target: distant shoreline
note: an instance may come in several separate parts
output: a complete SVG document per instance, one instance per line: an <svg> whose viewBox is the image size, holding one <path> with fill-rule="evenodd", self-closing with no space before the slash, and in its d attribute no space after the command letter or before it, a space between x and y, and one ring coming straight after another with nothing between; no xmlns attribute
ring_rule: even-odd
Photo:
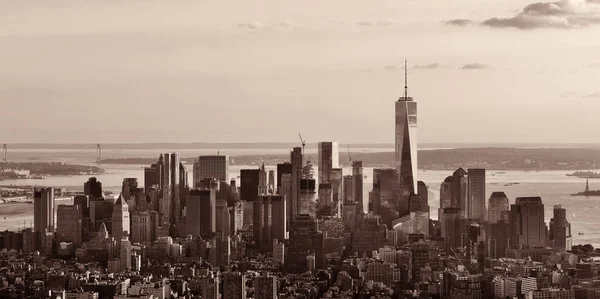
<svg viewBox="0 0 600 299"><path fill-rule="evenodd" d="M220 143L202 142L180 143L102 143L100 147L104 150L113 149L154 149L158 150L181 149L290 149L301 145L299 141L292 142L226 142ZM420 143L418 148L425 149L445 149L468 148L487 148L491 147L510 148L574 148L578 149L587 148L600 149L600 143L455 143L433 142L431 143ZM95 149L98 144L84 143L8 143L8 150L14 149ZM368 143L352 142L348 143L340 142L339 144L340 150L348 147L352 148L393 149L394 143ZM306 149L313 149L317 148L317 142L306 142Z"/></svg>
<svg viewBox="0 0 600 299"><path fill-rule="evenodd" d="M497 170L519 170L528 171L551 170L587 170L600 168L600 148L511 148L489 147L487 148L463 148L422 150L418 151L418 163L419 169L430 170L453 170L460 167L467 168L481 168ZM289 161L289 154L250 154L248 155L230 155L231 165L257 165L263 163L267 165L274 165ZM393 167L394 152L356 152L350 154L353 161L363 161L363 167ZM149 165L156 162L156 158L118 158L101 160L103 164L132 164ZM339 150L339 160L342 167L350 167L348 151ZM194 163L196 157L182 157L182 161L189 165ZM316 163L316 156L312 153L309 157Z"/></svg>

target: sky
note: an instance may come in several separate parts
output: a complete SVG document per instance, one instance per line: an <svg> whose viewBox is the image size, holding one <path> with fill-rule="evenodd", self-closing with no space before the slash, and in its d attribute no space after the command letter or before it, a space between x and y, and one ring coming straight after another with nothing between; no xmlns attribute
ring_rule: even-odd
<svg viewBox="0 0 600 299"><path fill-rule="evenodd" d="M404 59L408 60L409 93L418 103L419 142L486 142L589 143L597 136L600 123L600 0L575 0L548 2L521 0L374 0L130 0L126 1L108 0L0 0L0 143L35 142L129 143L150 142L295 142L299 131L307 142L326 140L345 142L394 143L394 102L404 91Z"/></svg>

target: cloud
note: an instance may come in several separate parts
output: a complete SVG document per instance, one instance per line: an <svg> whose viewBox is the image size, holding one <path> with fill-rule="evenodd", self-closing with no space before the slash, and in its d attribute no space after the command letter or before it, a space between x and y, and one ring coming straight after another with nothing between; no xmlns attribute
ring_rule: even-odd
<svg viewBox="0 0 600 299"><path fill-rule="evenodd" d="M600 4L600 0L561 0L554 2L540 2L532 3L526 6L514 16L510 17L498 17L490 18L482 22L482 25L495 28L514 28L528 30L542 28L558 28L565 29L585 27L591 25L600 24L600 11L597 4Z"/></svg>
<svg viewBox="0 0 600 299"><path fill-rule="evenodd" d="M467 19L452 19L454 20L445 21L444 23L447 25L457 26L462 27L468 26L474 23L472 22L474 21Z"/></svg>
<svg viewBox="0 0 600 299"><path fill-rule="evenodd" d="M490 68L490 66L484 64L478 63L471 63L463 65L460 69L465 70L473 70Z"/></svg>
<svg viewBox="0 0 600 299"><path fill-rule="evenodd" d="M442 65L436 62L431 64L425 65L415 65L414 68L417 69L434 69L441 68L442 66Z"/></svg>
<svg viewBox="0 0 600 299"><path fill-rule="evenodd" d="M598 92L588 93L590 94L584 94L583 97L586 98L600 98L600 92L596 91Z"/></svg>
<svg viewBox="0 0 600 299"><path fill-rule="evenodd" d="M357 23L360 26L388 26L392 24L393 23L391 19L384 19L386 20L381 20L373 22L371 21L361 21Z"/></svg>
<svg viewBox="0 0 600 299"><path fill-rule="evenodd" d="M593 92L589 93L584 93L573 91L568 91L561 94L559 95L563 98L581 98L596 99L600 98L600 91Z"/></svg>
<svg viewBox="0 0 600 299"><path fill-rule="evenodd" d="M294 26L294 24L288 21L278 22L265 23L258 21L254 21L256 22L244 23L238 23L237 26L240 27L255 30L267 28L290 28Z"/></svg>

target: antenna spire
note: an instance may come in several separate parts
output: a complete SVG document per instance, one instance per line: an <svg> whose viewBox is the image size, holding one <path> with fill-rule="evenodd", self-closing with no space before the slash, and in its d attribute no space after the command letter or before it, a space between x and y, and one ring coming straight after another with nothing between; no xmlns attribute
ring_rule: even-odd
<svg viewBox="0 0 600 299"><path fill-rule="evenodd" d="M408 94L407 77L407 61L405 58L405 80L404 93L404 97L406 101L408 98Z"/></svg>

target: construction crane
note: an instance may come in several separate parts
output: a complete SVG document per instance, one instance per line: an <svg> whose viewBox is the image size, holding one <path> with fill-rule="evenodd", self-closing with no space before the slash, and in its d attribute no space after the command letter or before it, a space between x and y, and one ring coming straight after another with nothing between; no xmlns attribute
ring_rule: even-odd
<svg viewBox="0 0 600 299"><path fill-rule="evenodd" d="M302 149L302 155L304 155L305 145L306 144L304 139L302 137L300 133L298 133L299 137L301 141Z"/></svg>

